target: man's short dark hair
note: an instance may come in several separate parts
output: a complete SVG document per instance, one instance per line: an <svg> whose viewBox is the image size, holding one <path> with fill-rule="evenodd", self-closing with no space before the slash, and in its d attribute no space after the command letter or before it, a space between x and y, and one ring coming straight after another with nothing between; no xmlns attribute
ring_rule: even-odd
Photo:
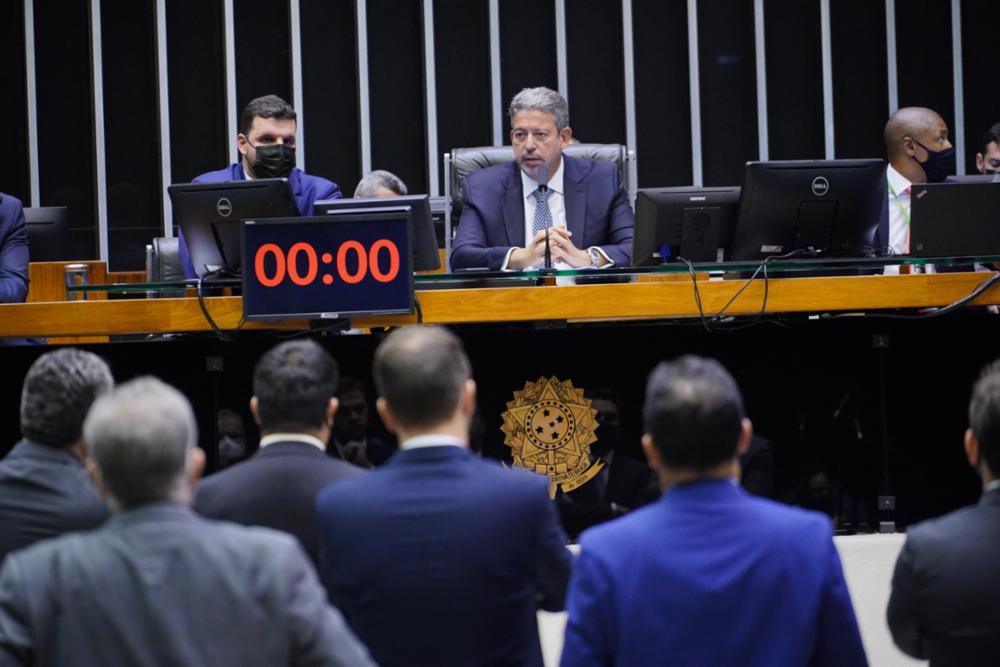
<svg viewBox="0 0 1000 667"><path fill-rule="evenodd" d="M455 413L465 382L471 378L471 366L459 338L445 328L425 326L412 326L394 330L376 350L373 366L374 380L379 396L385 399L391 411L403 426L413 428L431 427L445 422Z"/></svg>
<svg viewBox="0 0 1000 667"><path fill-rule="evenodd" d="M985 367L980 377L974 386L969 408L969 420L970 426L979 443L980 455L986 462L994 476L1000 475L1000 359Z"/></svg>
<svg viewBox="0 0 1000 667"><path fill-rule="evenodd" d="M273 118L281 120L297 120L297 115L293 107L287 102L276 95L268 95L252 99L243 110L241 114L239 132L248 137L254 117L267 118Z"/></svg>
<svg viewBox="0 0 1000 667"><path fill-rule="evenodd" d="M988 149L988 145L991 143L996 143L999 148L1000 146L1000 122L994 125L987 131L982 140L979 152L984 155L985 155Z"/></svg>
<svg viewBox="0 0 1000 667"><path fill-rule="evenodd" d="M283 343L266 352L256 365L253 380L253 390L258 402L258 416L262 431L270 433L283 431L298 432L317 430L323 426L328 403L336 394L339 374L336 362L320 345L311 340L297 340Z"/></svg>
<svg viewBox="0 0 1000 667"><path fill-rule="evenodd" d="M75 348L64 348L41 355L29 368L23 384L20 408L21 433L26 439L42 444L57 447L66 447L81 438L83 423L89 409L96 398L112 389L113 379L107 364L95 354Z"/></svg>
<svg viewBox="0 0 1000 667"><path fill-rule="evenodd" d="M704 471L730 460L736 455L744 414L742 396L732 376L717 361L689 355L657 366L651 374L647 386L644 409L645 429L652 437L666 466Z"/></svg>

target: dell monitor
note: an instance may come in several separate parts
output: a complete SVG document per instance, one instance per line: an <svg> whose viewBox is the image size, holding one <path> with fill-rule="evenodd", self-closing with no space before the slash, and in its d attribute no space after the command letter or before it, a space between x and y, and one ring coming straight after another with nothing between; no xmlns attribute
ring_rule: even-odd
<svg viewBox="0 0 1000 667"><path fill-rule="evenodd" d="M733 260L758 260L774 255L785 255L797 250L828 257L862 257L873 251L873 240L886 200L886 166L882 159L748 162L746 170L734 240Z"/></svg>
<svg viewBox="0 0 1000 667"><path fill-rule="evenodd" d="M672 187L642 189L638 190L635 203L635 221L632 258L633 266L651 266L683 258L693 262L712 262L724 260L728 254L739 204L740 187Z"/></svg>
<svg viewBox="0 0 1000 667"><path fill-rule="evenodd" d="M440 257L428 195L403 195L401 196L327 200L317 201L314 206L316 215L337 215L348 212L356 212L360 209L372 209L409 207L412 213L412 228L413 270L418 271L436 270L440 268Z"/></svg>
<svg viewBox="0 0 1000 667"><path fill-rule="evenodd" d="M29 245L30 261L68 261L74 259L70 256L68 226L68 207L31 207L23 209Z"/></svg>
<svg viewBox="0 0 1000 667"><path fill-rule="evenodd" d="M207 274L223 272L237 274L241 272L241 220L297 216L298 211L289 182L283 178L209 183L175 184L168 187L175 223L182 231L196 274L201 277Z"/></svg>

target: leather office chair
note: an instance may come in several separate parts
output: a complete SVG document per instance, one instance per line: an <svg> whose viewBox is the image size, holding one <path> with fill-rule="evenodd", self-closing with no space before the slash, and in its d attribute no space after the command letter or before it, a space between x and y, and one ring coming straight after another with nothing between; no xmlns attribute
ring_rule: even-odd
<svg viewBox="0 0 1000 667"><path fill-rule="evenodd" d="M450 258L453 231L460 220L463 199L462 184L464 177L481 169L513 161L514 155L512 146L485 146L469 148L455 148L449 153L444 154L446 224L445 235L446 256ZM585 144L581 143L568 145L563 151L567 155L579 158L606 160L613 162L618 166L620 179L628 195L630 203L634 201L635 194L632 174L635 164L635 153L620 144Z"/></svg>
<svg viewBox="0 0 1000 667"><path fill-rule="evenodd" d="M180 259L178 238L156 237L146 248L147 255L146 264L147 281L151 283L176 282L185 280L186 276ZM151 292L149 296L158 298L181 297L185 296L185 290L164 290L166 291Z"/></svg>

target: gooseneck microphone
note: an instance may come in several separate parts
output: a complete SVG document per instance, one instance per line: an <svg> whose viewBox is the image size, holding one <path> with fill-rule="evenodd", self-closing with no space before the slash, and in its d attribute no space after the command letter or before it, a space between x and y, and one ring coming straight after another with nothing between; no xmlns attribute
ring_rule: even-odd
<svg viewBox="0 0 1000 667"><path fill-rule="evenodd" d="M542 164L536 170L536 181L538 184L538 190L544 195L548 190L547 181L548 183L548 169L546 165ZM551 226L551 214L549 217L549 225L546 229L544 252L544 269L552 269L551 250L549 236L549 229ZM536 206L544 205L548 207L547 200L543 197L536 202Z"/></svg>

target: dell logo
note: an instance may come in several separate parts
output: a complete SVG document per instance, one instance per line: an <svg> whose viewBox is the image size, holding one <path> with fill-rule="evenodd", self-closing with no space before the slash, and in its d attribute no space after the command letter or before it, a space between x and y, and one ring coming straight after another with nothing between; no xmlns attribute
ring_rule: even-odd
<svg viewBox="0 0 1000 667"><path fill-rule="evenodd" d="M229 217L232 211L232 207L231 203L227 198L223 197L218 200L217 205L217 210L218 214L222 217Z"/></svg>
<svg viewBox="0 0 1000 667"><path fill-rule="evenodd" d="M825 195L829 190L829 184L826 178L818 175L812 182L811 189L814 195L819 196Z"/></svg>

